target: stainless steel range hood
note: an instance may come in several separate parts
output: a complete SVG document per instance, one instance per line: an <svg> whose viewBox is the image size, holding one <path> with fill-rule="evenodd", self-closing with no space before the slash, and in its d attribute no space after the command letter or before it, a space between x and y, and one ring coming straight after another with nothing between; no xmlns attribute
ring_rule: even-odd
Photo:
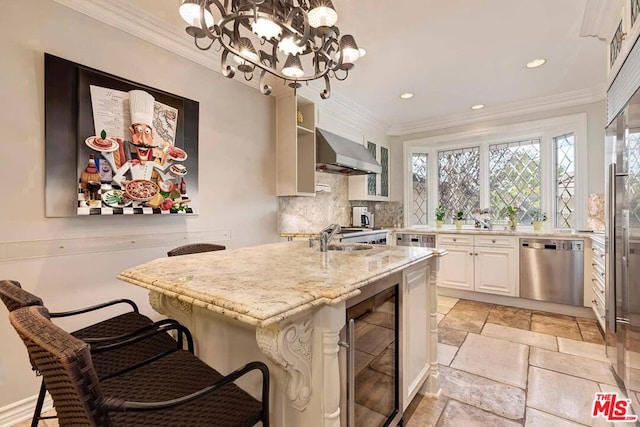
<svg viewBox="0 0 640 427"><path fill-rule="evenodd" d="M382 167L371 154L362 145L322 129L316 128L316 144L317 148L316 159L316 170L324 172L348 175L359 175L371 173L381 173Z"/></svg>

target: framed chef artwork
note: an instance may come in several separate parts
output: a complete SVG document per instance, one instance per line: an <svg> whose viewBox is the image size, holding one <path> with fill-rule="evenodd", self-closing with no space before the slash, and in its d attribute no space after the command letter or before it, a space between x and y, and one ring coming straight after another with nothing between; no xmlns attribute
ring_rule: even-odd
<svg viewBox="0 0 640 427"><path fill-rule="evenodd" d="M197 213L198 189L198 122L199 106L197 102L90 68L49 54L45 54L45 155L46 175L45 204L47 217L123 215L190 215Z"/></svg>

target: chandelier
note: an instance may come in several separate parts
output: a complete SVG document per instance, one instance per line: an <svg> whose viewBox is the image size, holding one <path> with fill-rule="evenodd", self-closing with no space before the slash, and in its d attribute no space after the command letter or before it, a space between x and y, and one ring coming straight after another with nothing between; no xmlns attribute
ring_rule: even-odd
<svg viewBox="0 0 640 427"><path fill-rule="evenodd" d="M341 35L336 24L338 17L331 0L182 0L179 12L188 25L186 31L194 40L195 45L201 50L207 50L216 44L216 49L221 50L221 70L225 77L232 78L240 71L248 81L253 80L254 72L259 72L259 87L262 94L269 95L273 90L266 80L267 73L284 80L293 88L299 88L301 83L324 78L325 88L319 94L324 100L331 96L330 78L345 80L358 59L367 53L358 47L353 36L348 34Z"/></svg>

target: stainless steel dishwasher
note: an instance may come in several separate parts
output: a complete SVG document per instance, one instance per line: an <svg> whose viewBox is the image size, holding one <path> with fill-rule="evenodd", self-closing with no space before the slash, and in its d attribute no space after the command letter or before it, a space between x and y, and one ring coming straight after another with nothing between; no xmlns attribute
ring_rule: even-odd
<svg viewBox="0 0 640 427"><path fill-rule="evenodd" d="M584 240L530 239L520 239L520 297L536 300L559 303L577 306L583 306L584 279Z"/></svg>
<svg viewBox="0 0 640 427"><path fill-rule="evenodd" d="M436 239L434 234L419 234L397 233L397 239L396 246L410 246L425 247L434 248Z"/></svg>

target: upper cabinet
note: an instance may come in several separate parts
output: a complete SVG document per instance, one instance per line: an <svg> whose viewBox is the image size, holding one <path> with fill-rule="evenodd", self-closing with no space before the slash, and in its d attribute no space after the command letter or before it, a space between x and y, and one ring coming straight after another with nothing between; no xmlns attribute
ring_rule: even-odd
<svg viewBox="0 0 640 427"><path fill-rule="evenodd" d="M315 196L315 181L316 147L315 135L316 119L316 108L314 102L299 96L292 95L277 99L277 196Z"/></svg>
<svg viewBox="0 0 640 427"><path fill-rule="evenodd" d="M389 201L389 146L386 139L386 128L365 120L359 120L341 107L326 101L314 100L313 96L305 97L299 95L289 94L276 100L277 140L277 196L315 196L315 180L317 153L316 129L328 131L365 147L381 165L382 173L349 177L349 200Z"/></svg>
<svg viewBox="0 0 640 427"><path fill-rule="evenodd" d="M607 41L607 60L608 80L610 84L618 73L640 33L640 0L587 0L581 31L581 36L596 36Z"/></svg>
<svg viewBox="0 0 640 427"><path fill-rule="evenodd" d="M349 178L349 200L389 201L389 147L386 141L375 141L365 140L365 147L375 158L380 164L382 168L381 173L353 176Z"/></svg>

